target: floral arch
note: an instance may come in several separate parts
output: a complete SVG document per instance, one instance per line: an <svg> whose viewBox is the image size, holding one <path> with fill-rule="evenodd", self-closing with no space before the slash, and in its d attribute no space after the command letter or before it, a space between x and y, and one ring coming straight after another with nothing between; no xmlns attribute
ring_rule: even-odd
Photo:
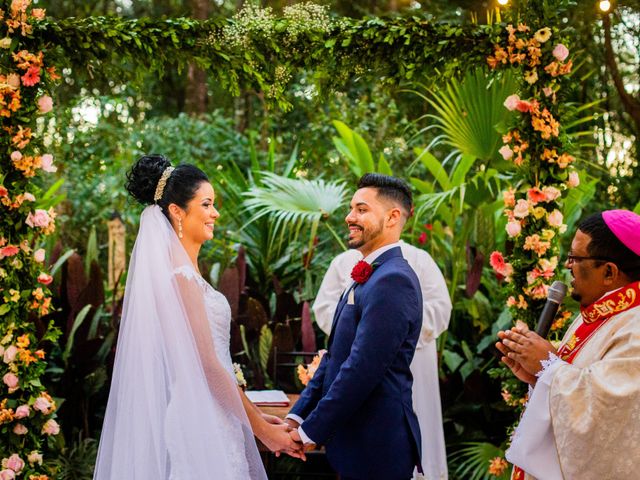
<svg viewBox="0 0 640 480"><path fill-rule="evenodd" d="M520 80L520 89L505 100L505 108L518 112L516 123L505 127L501 155L510 162L517 182L503 195L511 250L507 257L495 251L490 262L498 274L507 278L512 316L532 324L543 306L546 290L558 274L559 236L564 230L562 200L580 182L572 166L571 142L562 125L566 111L561 100L571 82L570 39L556 21L566 2L521 2L508 13L512 21L487 25L455 25L431 22L419 17L333 21L322 8L308 3L289 8L279 18L268 10L245 9L232 19L126 20L114 17L54 20L28 0L0 1L0 110L2 154L0 158L0 354L0 476L5 469L31 480L49 479L46 451L54 445L59 428L55 420L56 404L40 381L47 366L46 350L60 333L41 321L55 305L51 305L52 269L44 255L45 238L55 230L56 185L46 191L46 176L56 171L56 162L48 152L40 119L55 114L55 87L65 69L134 76L150 71L161 73L169 63L184 67L187 61L196 61L233 95L248 87L262 92L272 108L290 109L285 89L292 75L302 70L312 72L320 93L337 90L362 76L397 85L425 72L437 72L446 78L457 75L468 66L487 65L491 70L512 69ZM135 60L136 70L129 74L122 69L122 60Z"/></svg>

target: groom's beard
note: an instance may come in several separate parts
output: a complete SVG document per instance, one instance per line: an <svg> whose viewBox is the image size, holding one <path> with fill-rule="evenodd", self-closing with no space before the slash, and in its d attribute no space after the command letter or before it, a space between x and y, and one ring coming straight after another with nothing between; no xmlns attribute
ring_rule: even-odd
<svg viewBox="0 0 640 480"><path fill-rule="evenodd" d="M376 239L380 235L382 234L384 226L384 222L385 221L381 220L377 228L368 230L360 225L356 224L350 224L347 226L351 227L355 226L361 228L361 234L358 238L350 239L348 242L348 247L351 249L358 249L372 240Z"/></svg>

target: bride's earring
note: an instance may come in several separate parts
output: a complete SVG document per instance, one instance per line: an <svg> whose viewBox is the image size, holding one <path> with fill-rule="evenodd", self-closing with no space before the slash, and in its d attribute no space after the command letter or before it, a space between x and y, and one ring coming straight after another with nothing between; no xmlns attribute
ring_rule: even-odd
<svg viewBox="0 0 640 480"><path fill-rule="evenodd" d="M183 237L182 225L182 221L181 218L178 218L178 235L181 240Z"/></svg>

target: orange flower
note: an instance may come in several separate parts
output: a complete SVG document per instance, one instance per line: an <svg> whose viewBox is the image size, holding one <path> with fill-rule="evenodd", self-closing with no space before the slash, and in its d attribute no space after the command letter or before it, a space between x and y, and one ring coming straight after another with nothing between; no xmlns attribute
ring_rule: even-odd
<svg viewBox="0 0 640 480"><path fill-rule="evenodd" d="M44 359L45 358L45 354L44 350L39 350L35 351L35 356L40 359Z"/></svg>
<svg viewBox="0 0 640 480"><path fill-rule="evenodd" d="M568 167L568 165L574 161L574 158L570 155L566 153L562 153L557 159L558 166L563 169Z"/></svg>
<svg viewBox="0 0 640 480"><path fill-rule="evenodd" d="M12 141L13 145L17 147L18 149L22 149L28 145L31 140L32 136L32 130L28 127L24 128L21 126L18 127L18 132L12 137Z"/></svg>
<svg viewBox="0 0 640 480"><path fill-rule="evenodd" d="M500 457L496 457L491 460L488 470L488 473L497 477L501 476L508 467L508 463L504 458Z"/></svg>
<svg viewBox="0 0 640 480"><path fill-rule="evenodd" d="M43 52L39 52L38 55L33 54L26 50L22 50L18 52L13 54L12 55L17 67L22 70L27 70L31 67L43 67L43 59L44 57Z"/></svg>
<svg viewBox="0 0 640 480"><path fill-rule="evenodd" d="M18 338L16 344L19 348L25 348L29 346L30 344L30 340L28 334L25 334L19 337Z"/></svg>
<svg viewBox="0 0 640 480"><path fill-rule="evenodd" d="M18 355L19 359L26 365L28 366L32 363L37 362L37 360L32 354L30 350L19 350Z"/></svg>
<svg viewBox="0 0 640 480"><path fill-rule="evenodd" d="M56 72L56 68L54 67L50 67L46 69L50 79L53 81L59 80L62 77Z"/></svg>

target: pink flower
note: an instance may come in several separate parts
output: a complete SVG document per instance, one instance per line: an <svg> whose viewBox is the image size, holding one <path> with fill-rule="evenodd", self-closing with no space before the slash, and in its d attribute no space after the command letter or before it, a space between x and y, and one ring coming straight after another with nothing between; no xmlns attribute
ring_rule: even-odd
<svg viewBox="0 0 640 480"><path fill-rule="evenodd" d="M521 199L519 200L518 200L514 208L514 216L518 218L525 218L529 213L529 204L527 200Z"/></svg>
<svg viewBox="0 0 640 480"><path fill-rule="evenodd" d="M40 113L45 114L51 111L53 107L53 101L51 97L47 95L42 95L37 101L38 108Z"/></svg>
<svg viewBox="0 0 640 480"><path fill-rule="evenodd" d="M545 87L544 89L543 87L543 92L546 97L548 97L552 95L554 93L552 88L550 87Z"/></svg>
<svg viewBox="0 0 640 480"><path fill-rule="evenodd" d="M41 249L36 250L33 255L35 261L39 263L43 263L45 259L45 250L41 248Z"/></svg>
<svg viewBox="0 0 640 480"><path fill-rule="evenodd" d="M569 53L569 51L567 47L562 44L557 44L559 45L556 45L552 52L552 55L558 60L562 62L568 57Z"/></svg>
<svg viewBox="0 0 640 480"><path fill-rule="evenodd" d="M8 386L10 390L13 389L17 388L19 384L19 378L13 373L10 372L5 374L3 378L3 382Z"/></svg>
<svg viewBox="0 0 640 480"><path fill-rule="evenodd" d="M555 200L561 196L561 192L557 188L550 186L546 186L548 187L544 187L542 191L545 196L545 200L546 202L550 202Z"/></svg>
<svg viewBox="0 0 640 480"><path fill-rule="evenodd" d="M41 167L45 172L52 173L57 171L57 167L53 165L53 156L50 154L46 154L41 157Z"/></svg>
<svg viewBox="0 0 640 480"><path fill-rule="evenodd" d="M580 185L580 181L578 173L575 171L573 171L569 173L567 184L568 188L574 188Z"/></svg>
<svg viewBox="0 0 640 480"><path fill-rule="evenodd" d="M53 280L53 277L43 272L41 272L37 278L37 281L42 284L47 285L51 284Z"/></svg>
<svg viewBox="0 0 640 480"><path fill-rule="evenodd" d="M13 162L17 162L21 160L22 159L22 155L20 151L16 150L11 153L10 157Z"/></svg>
<svg viewBox="0 0 640 480"><path fill-rule="evenodd" d="M43 396L39 396L35 401L33 406L34 410L40 411L42 413L46 415L52 412L53 411L52 406L53 408L53 405L48 399Z"/></svg>
<svg viewBox="0 0 640 480"><path fill-rule="evenodd" d="M12 245L8 245L0 249L0 259L16 255L21 250L16 246Z"/></svg>
<svg viewBox="0 0 640 480"><path fill-rule="evenodd" d="M10 345L10 346L6 348L5 353L4 351L3 361L8 364L14 361L18 352L17 347L13 346L15 345Z"/></svg>
<svg viewBox="0 0 640 480"><path fill-rule="evenodd" d="M27 459L30 465L32 466L37 463L37 464L42 465L43 459L43 455L37 451L36 452L35 450L28 454Z"/></svg>
<svg viewBox="0 0 640 480"><path fill-rule="evenodd" d="M23 198L25 201L29 201L34 202L36 199L34 195L28 192L26 192L23 194Z"/></svg>
<svg viewBox="0 0 640 480"><path fill-rule="evenodd" d="M15 73L11 73L7 75L7 84L11 87L15 89L19 88L20 86L20 76Z"/></svg>
<svg viewBox="0 0 640 480"><path fill-rule="evenodd" d="M427 236L426 232L422 232L419 237L418 240L419 243L421 244L425 244L427 240Z"/></svg>
<svg viewBox="0 0 640 480"><path fill-rule="evenodd" d="M25 465L25 463L17 454L13 454L6 459L3 459L2 463L2 467L10 469L17 473L21 472Z"/></svg>
<svg viewBox="0 0 640 480"><path fill-rule="evenodd" d="M519 221L515 220L511 221L509 221L506 226L506 231L509 237L512 238L518 236L521 232L521 225Z"/></svg>
<svg viewBox="0 0 640 480"><path fill-rule="evenodd" d="M508 96L503 105L510 111L512 111L516 109L519 102L520 102L520 97L516 94L515 94Z"/></svg>
<svg viewBox="0 0 640 480"><path fill-rule="evenodd" d="M549 214L548 219L549 224L554 227L559 228L563 225L563 216L561 212L559 210L555 209L554 211Z"/></svg>
<svg viewBox="0 0 640 480"><path fill-rule="evenodd" d="M25 223L32 228L39 227L43 228L49 226L50 218L46 210L40 209L36 209L35 213L29 213Z"/></svg>
<svg viewBox="0 0 640 480"><path fill-rule="evenodd" d="M28 434L28 429L22 424L21 423L17 423L14 427L13 429L13 433L17 435L25 435L27 432Z"/></svg>
<svg viewBox="0 0 640 480"><path fill-rule="evenodd" d="M5 469L1 471L0 472L0 480L14 480L15 478L15 473L13 470Z"/></svg>
<svg viewBox="0 0 640 480"><path fill-rule="evenodd" d="M24 404L25 405L21 405L16 409L15 414L15 418L20 419L28 417L30 414L30 408L28 405Z"/></svg>
<svg viewBox="0 0 640 480"><path fill-rule="evenodd" d="M513 156L513 152L511 148L507 145L505 145L499 149L499 152L505 160L510 160Z"/></svg>
<svg viewBox="0 0 640 480"><path fill-rule="evenodd" d="M42 428L42 432L43 434L52 435L56 435L60 432L60 428L57 422L53 419L49 419L43 426Z"/></svg>

